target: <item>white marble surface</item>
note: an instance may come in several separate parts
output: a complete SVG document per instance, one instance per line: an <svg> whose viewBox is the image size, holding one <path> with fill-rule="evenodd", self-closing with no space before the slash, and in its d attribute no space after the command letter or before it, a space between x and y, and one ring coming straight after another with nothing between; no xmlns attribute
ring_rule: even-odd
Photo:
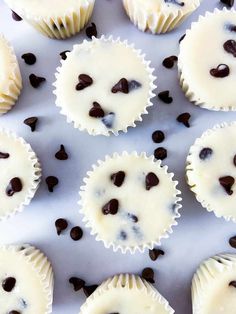
<svg viewBox="0 0 236 314"><path fill-rule="evenodd" d="M118 137L92 137L75 129L65 121L65 117L60 115L56 107L51 85L54 80L54 72L60 61L59 54L62 50L71 49L72 45L85 39L84 32L66 41L51 40L40 35L24 22L16 22L12 20L9 10L0 0L0 30L12 43L19 58L24 82L24 89L18 103L10 113L0 118L0 126L14 130L31 144L41 160L44 178L49 175L56 175L60 180L60 184L53 194L49 193L43 181L35 198L24 212L7 221L0 224L0 243L9 243L28 242L41 248L49 257L52 262L56 276L53 314L77 314L85 298L82 292L75 293L67 280L72 275L76 275L85 279L88 284L97 283L116 273L123 272L139 273L143 267L150 266L156 270L156 286L169 301L178 314L191 314L190 284L192 276L198 264L207 257L219 252L235 252L228 244L228 238L236 233L236 225L214 217L214 214L206 212L195 200L185 182L184 164L189 147L204 130L219 122L236 120L236 113L210 112L194 106L186 100L178 84L176 68L170 71L161 66L163 58L178 53L178 41L185 30L201 14L218 6L218 0L203 0L201 7L177 30L167 35L157 36L142 33L134 27L124 13L120 0L97 0L96 6L92 19L97 25L99 34L118 36L135 43L136 47L143 48L156 70L158 91L169 89L175 101L169 106L159 102L156 97L147 117L134 129L130 129L128 134L122 134ZM69 232L59 238L55 232L54 223L57 218L62 217L68 218L72 226L78 224L83 227L77 205L79 188L83 177L97 159L116 151L120 152L124 150L152 153L157 146L151 141L151 133L157 129L162 129L166 134L166 140L162 145L168 149L168 158L164 161L175 174L183 194L183 203L182 216L171 237L162 242L166 255L154 263L149 259L148 254L122 255L106 249L89 234L89 230L85 230L84 238L78 242L73 242L69 236ZM47 83L37 90L29 86L28 77L31 72L47 78ZM187 111L192 115L190 130L178 124L175 119L178 114ZM37 132L31 134L30 129L21 122L29 116L38 116L40 120ZM64 144L70 155L70 160L62 162L55 159L54 155L60 144ZM35 66L27 66L20 57L25 52L34 52L39 60Z"/></svg>

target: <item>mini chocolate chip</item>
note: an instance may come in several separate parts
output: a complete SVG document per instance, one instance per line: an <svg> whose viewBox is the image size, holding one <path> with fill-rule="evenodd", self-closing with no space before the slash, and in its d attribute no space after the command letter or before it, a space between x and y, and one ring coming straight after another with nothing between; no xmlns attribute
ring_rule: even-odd
<svg viewBox="0 0 236 314"><path fill-rule="evenodd" d="M114 185L118 187L122 186L123 183L125 178L125 172L123 171L118 171L117 173L113 173L110 177L110 178Z"/></svg>
<svg viewBox="0 0 236 314"><path fill-rule="evenodd" d="M95 24L96 23L91 23L91 26L88 26L86 29L86 34L88 38L92 39L93 35L95 37L97 37L97 28Z"/></svg>
<svg viewBox="0 0 236 314"><path fill-rule="evenodd" d="M236 249L236 236L234 236L230 238L229 241L230 246Z"/></svg>
<svg viewBox="0 0 236 314"><path fill-rule="evenodd" d="M12 10L12 18L16 21L21 21L22 19L17 13Z"/></svg>
<svg viewBox="0 0 236 314"><path fill-rule="evenodd" d="M152 268L144 268L142 272L142 278L149 282L153 284L154 282L155 284L154 276L154 272Z"/></svg>
<svg viewBox="0 0 236 314"><path fill-rule="evenodd" d="M224 189L228 195L232 195L233 194L233 190L231 189L235 181L235 179L231 176L227 176L219 178L219 182L220 184Z"/></svg>
<svg viewBox="0 0 236 314"><path fill-rule="evenodd" d="M234 40L229 40L225 42L223 46L225 51L231 54L235 57L236 57L236 41Z"/></svg>
<svg viewBox="0 0 236 314"><path fill-rule="evenodd" d="M36 56L32 53L26 53L21 56L21 57L25 62L26 64L31 65L35 64L37 59L36 60Z"/></svg>
<svg viewBox="0 0 236 314"><path fill-rule="evenodd" d="M221 3L227 5L229 7L233 7L234 3L234 0L220 0Z"/></svg>
<svg viewBox="0 0 236 314"><path fill-rule="evenodd" d="M76 292L82 289L85 285L85 281L83 279L75 277L71 277L69 280L69 283L73 285L74 291L76 291Z"/></svg>
<svg viewBox="0 0 236 314"><path fill-rule="evenodd" d="M10 157L9 153L6 153L0 152L0 159L8 159Z"/></svg>
<svg viewBox="0 0 236 314"><path fill-rule="evenodd" d="M113 126L115 115L115 113L111 112L110 113L103 117L102 119L102 123L109 129L111 129Z"/></svg>
<svg viewBox="0 0 236 314"><path fill-rule="evenodd" d="M92 85L93 84L93 80L89 75L85 74L81 74L78 76L79 82L76 86L76 90L80 91L81 90L82 90Z"/></svg>
<svg viewBox="0 0 236 314"><path fill-rule="evenodd" d="M167 91L163 91L158 94L159 99L164 102L164 103L169 104L173 102L173 99L170 95L170 91L166 90Z"/></svg>
<svg viewBox="0 0 236 314"><path fill-rule="evenodd" d="M78 226L74 227L73 227L70 232L70 235L73 240L76 241L80 240L83 236L83 230Z"/></svg>
<svg viewBox="0 0 236 314"><path fill-rule="evenodd" d="M6 190L6 194L9 196L13 196L16 193L21 191L23 187L22 183L20 179L21 178L16 177L12 179L11 179L9 184Z"/></svg>
<svg viewBox="0 0 236 314"><path fill-rule="evenodd" d="M21 312L14 310L13 310L8 313L9 314L21 314Z"/></svg>
<svg viewBox="0 0 236 314"><path fill-rule="evenodd" d="M133 90L135 90L141 87L142 85L142 84L135 80L132 80L128 82L128 86L129 92Z"/></svg>
<svg viewBox="0 0 236 314"><path fill-rule="evenodd" d="M88 286L84 286L83 288L83 291L86 297L89 297L98 287L98 285L92 285Z"/></svg>
<svg viewBox="0 0 236 314"><path fill-rule="evenodd" d="M123 231L121 231L119 236L121 240L125 241L127 238L127 233L126 232L122 230Z"/></svg>
<svg viewBox="0 0 236 314"><path fill-rule="evenodd" d="M210 158L213 152L213 150L211 148L207 147L208 148L204 148L200 151L199 156L199 157L201 160L205 160L209 158Z"/></svg>
<svg viewBox="0 0 236 314"><path fill-rule="evenodd" d="M165 137L164 133L162 131L158 130L157 130L155 131L154 131L152 135L152 139L154 143L160 143L164 141Z"/></svg>
<svg viewBox="0 0 236 314"><path fill-rule="evenodd" d="M105 114L104 111L101 106L98 102L93 102L93 106L90 110L89 112L89 116L95 118L103 118Z"/></svg>
<svg viewBox="0 0 236 314"><path fill-rule="evenodd" d="M119 207L119 201L116 199L112 199L102 207L102 211L104 215L109 215L107 214L115 215L117 214Z"/></svg>
<svg viewBox="0 0 236 314"><path fill-rule="evenodd" d="M178 57L173 55L173 56L168 57L163 60L162 65L167 68L169 69L173 68L175 63L178 59Z"/></svg>
<svg viewBox="0 0 236 314"><path fill-rule="evenodd" d="M219 64L216 68L212 68L210 71L210 73L213 77L218 78L222 78L226 77L230 74L230 70L228 66L229 65L223 64Z"/></svg>
<svg viewBox="0 0 236 314"><path fill-rule="evenodd" d="M67 53L71 52L69 51L71 50L66 50L60 53L60 55L62 60L66 60L67 58Z"/></svg>
<svg viewBox="0 0 236 314"><path fill-rule="evenodd" d="M180 44L184 38L185 38L186 34L184 34L180 37L179 42Z"/></svg>
<svg viewBox="0 0 236 314"><path fill-rule="evenodd" d="M229 286L234 286L232 287L236 288L236 281L231 281L229 284Z"/></svg>
<svg viewBox="0 0 236 314"><path fill-rule="evenodd" d="M37 124L38 120L38 118L36 117L30 117L24 120L24 124L30 127L32 132L34 132L36 129Z"/></svg>
<svg viewBox="0 0 236 314"><path fill-rule="evenodd" d="M55 221L55 225L57 232L57 233L59 236L62 232L63 231L67 229L68 225L68 223L66 219L60 218Z"/></svg>
<svg viewBox="0 0 236 314"><path fill-rule="evenodd" d="M117 93L119 92L127 94L129 93L129 84L126 78L122 78L112 87L111 92L113 93Z"/></svg>
<svg viewBox="0 0 236 314"><path fill-rule="evenodd" d="M167 150L165 148L161 147L160 147L156 149L155 148L154 154L155 158L161 160L165 160L163 159L167 158Z"/></svg>
<svg viewBox="0 0 236 314"><path fill-rule="evenodd" d="M128 213L129 220L130 218L132 222L137 223L139 220L137 216L133 214Z"/></svg>
<svg viewBox="0 0 236 314"><path fill-rule="evenodd" d="M177 121L181 123L188 128L190 127L189 120L191 117L191 115L187 112L180 114L176 119Z"/></svg>
<svg viewBox="0 0 236 314"><path fill-rule="evenodd" d="M49 192L53 192L54 190L54 188L57 184L58 186L59 181L57 177L53 176L48 176L46 179L46 183L48 186L48 188Z"/></svg>
<svg viewBox="0 0 236 314"><path fill-rule="evenodd" d="M16 279L13 277L9 277L7 278L2 282L2 286L3 290L7 292L11 292L14 288L16 284Z"/></svg>
<svg viewBox="0 0 236 314"><path fill-rule="evenodd" d="M64 145L60 145L60 150L55 154L55 158L62 161L63 159L63 161L68 159L68 155L65 149Z"/></svg>
<svg viewBox="0 0 236 314"><path fill-rule="evenodd" d="M41 84L42 83L47 80L43 77L36 76L35 74L30 74L29 78L30 84L31 84L33 88L38 88Z"/></svg>
<svg viewBox="0 0 236 314"><path fill-rule="evenodd" d="M149 190L155 186L157 186L159 184L159 180L155 173L151 172L147 174L146 177L145 182L146 186L146 190Z"/></svg>
<svg viewBox="0 0 236 314"><path fill-rule="evenodd" d="M160 256L165 254L163 250L159 249L155 249L155 248L151 250L149 250L149 256L152 261L156 261L158 258Z"/></svg>

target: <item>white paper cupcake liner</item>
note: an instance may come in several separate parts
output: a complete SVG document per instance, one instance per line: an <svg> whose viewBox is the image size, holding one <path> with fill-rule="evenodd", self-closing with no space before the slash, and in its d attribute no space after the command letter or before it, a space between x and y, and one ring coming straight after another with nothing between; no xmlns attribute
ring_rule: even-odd
<svg viewBox="0 0 236 314"><path fill-rule="evenodd" d="M187 182L192 192L194 193L197 200L208 212L214 212L215 216L219 218L222 217L227 221L232 221L236 223L236 218L233 217L229 215L224 215L218 212L215 212L214 208L199 195L197 191L198 190L194 178L193 174L194 168L192 164L192 159L197 149L201 146L201 142L202 140L221 128L224 128L228 126L235 125L236 127L236 121L228 123L224 122L220 124L216 125L211 129L206 130L200 137L196 139L194 144L190 147L190 150L186 160L186 176Z"/></svg>
<svg viewBox="0 0 236 314"><path fill-rule="evenodd" d="M54 282L54 277L52 268L51 264L46 256L38 249L28 244L23 245L8 245L0 246L0 251L8 251L14 253L19 256L28 264L29 268L33 270L37 274L46 296L47 305L47 309L45 313L40 314L48 314L52 313L53 294Z"/></svg>
<svg viewBox="0 0 236 314"><path fill-rule="evenodd" d="M4 36L0 34L0 42L2 42L6 47L8 51L10 59L10 64L11 69L10 70L10 74L8 78L5 78L5 82L0 87L0 115L1 115L9 111L15 104L20 94L22 87L22 81L19 67L17 59L13 48L10 44L4 37Z"/></svg>
<svg viewBox="0 0 236 314"><path fill-rule="evenodd" d="M175 188L175 192L174 196L175 198L173 214L173 223L160 234L157 238L150 242L140 244L132 247L118 244L111 241L107 241L100 237L100 236L95 229L91 224L89 220L84 213L83 208L85 203L86 195L86 185L89 179L93 173L98 168L109 160L114 159L125 156L132 156L146 159L155 164L156 168L165 172L169 179L173 180L174 174L168 172L168 166L162 166L160 160L155 161L154 156L148 157L144 151L140 155L134 150L131 154L125 151L120 155L115 152L112 156L106 155L104 161L100 160L97 161L97 164L92 165L92 171L88 171L86 176L83 181L85 185L81 186L79 194L80 195L80 199L78 203L80 207L80 213L83 214L83 221L86 227L90 229L90 234L95 236L96 241L102 241L106 248L112 248L114 252L120 251L124 254L128 252L133 254L137 251L143 253L147 249L152 249L156 246L161 246L161 239L169 238L169 235L173 233L173 227L178 225L177 220L180 216L179 210L183 206L179 203L183 199L178 196L182 193L177 189L178 181L172 181Z"/></svg>
<svg viewBox="0 0 236 314"><path fill-rule="evenodd" d="M118 136L120 132L127 133L129 127L136 127L136 123L143 120L142 116L148 114L147 108L153 105L151 101L152 98L155 97L154 91L157 86L154 83L157 78L153 75L154 69L149 66L151 62L146 60L146 55L142 53L140 49L138 50L134 48L134 44L129 44L126 40L121 42L120 38L115 39L114 40L112 36L106 37L104 35L100 37L102 38L97 38L93 37L92 41L96 42L97 41L109 42L114 43L118 43L123 45L128 48L131 48L145 67L146 70L149 75L149 79L150 83L149 92L148 98L144 107L143 111L138 113L137 114L130 123L130 124L125 126L124 128L117 131L111 130L107 130L107 132L102 134L95 129L89 130L83 125L74 121L69 117L65 108L60 103L58 99L57 92L58 87L57 84L57 80L52 84L56 89L52 92L57 96L56 102L56 106L60 108L60 113L66 116L68 123L73 123L74 127L79 129L81 131L87 131L91 135L102 135L109 136L112 134ZM88 49L87 47L91 42L84 40L81 45L73 45L73 50L79 48L80 50L84 49ZM61 66L57 68L57 71L55 75L57 79L61 72L63 65L66 60L61 60ZM69 55L70 53L66 54Z"/></svg>
<svg viewBox="0 0 236 314"><path fill-rule="evenodd" d="M27 193L23 202L18 205L15 209L10 212L8 212L2 216L0 216L0 221L6 220L7 219L13 216L19 212L22 212L25 206L29 205L37 190L40 182L41 180L41 166L38 159L36 155L29 144L25 142L25 141L22 137L18 137L14 132L4 129L0 129L0 133L4 134L8 137L22 144L23 147L27 150L29 158L31 161L34 168L34 174L32 178L32 183L30 188L27 192Z"/></svg>
<svg viewBox="0 0 236 314"><path fill-rule="evenodd" d="M200 266L194 275L192 282L192 302L193 314L199 314L203 313L203 302L207 297L207 293L214 283L213 280L220 274L231 269L236 268L236 255L232 254L218 254L204 261Z"/></svg>
<svg viewBox="0 0 236 314"><path fill-rule="evenodd" d="M68 38L74 35L82 30L88 22L92 14L94 6L95 0L88 0L84 1L84 4L79 7L69 7L67 11L61 17L55 13L56 9L52 10L52 13L49 12L47 17L40 16L33 13L32 14L26 9L18 6L15 1L9 0L5 0L11 9L35 28L44 35L51 38L62 39Z"/></svg>
<svg viewBox="0 0 236 314"><path fill-rule="evenodd" d="M122 287L122 291L127 291L127 292L131 290L140 292L140 297L145 295L149 295L152 299L159 303L163 305L165 309L167 314L173 314L174 310L170 306L168 302L151 284L144 280L139 277L139 276L131 274L121 274L110 278L101 284L95 291L86 301L82 306L80 310L79 314L88 314L87 309L90 304L99 297L103 295L110 290L121 289Z"/></svg>
<svg viewBox="0 0 236 314"><path fill-rule="evenodd" d="M157 34L169 32L174 29L178 27L193 11L195 11L200 4L200 0L195 0L191 7L186 12L180 8L179 10L174 10L170 13L163 10L158 11L160 12L145 12L145 11L136 0L123 0L123 4L127 14L132 22L142 31L149 31L153 33L153 34Z"/></svg>

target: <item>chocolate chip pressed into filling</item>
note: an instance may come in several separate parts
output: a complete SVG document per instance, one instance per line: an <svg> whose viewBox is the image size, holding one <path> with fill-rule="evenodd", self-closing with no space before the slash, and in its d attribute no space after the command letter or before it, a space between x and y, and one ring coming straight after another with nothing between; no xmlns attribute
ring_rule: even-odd
<svg viewBox="0 0 236 314"><path fill-rule="evenodd" d="M76 90L79 91L84 89L92 85L93 84L93 80L89 75L85 74L80 74L78 77L79 82L76 86Z"/></svg>
<svg viewBox="0 0 236 314"><path fill-rule="evenodd" d="M210 71L211 76L215 77L216 78L222 78L226 77L230 74L230 70L228 65L224 64L219 64L216 68L212 68Z"/></svg>
<svg viewBox="0 0 236 314"><path fill-rule="evenodd" d="M23 187L21 179L17 177L16 177L12 179L11 179L6 189L6 194L11 197L12 196L16 193L20 192L21 191Z"/></svg>
<svg viewBox="0 0 236 314"><path fill-rule="evenodd" d="M6 278L4 281L3 279L2 286L3 290L7 292L11 292L14 288L16 284L16 279L13 277L10 277Z"/></svg>
<svg viewBox="0 0 236 314"><path fill-rule="evenodd" d="M110 178L111 178L111 180L115 186L120 187L121 187L125 179L125 172L123 171L118 171L117 173L113 173Z"/></svg>

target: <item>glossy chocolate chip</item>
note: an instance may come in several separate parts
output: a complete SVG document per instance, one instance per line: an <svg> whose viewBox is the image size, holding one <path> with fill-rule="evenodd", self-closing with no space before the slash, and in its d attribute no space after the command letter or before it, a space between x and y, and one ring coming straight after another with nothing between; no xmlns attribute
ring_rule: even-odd
<svg viewBox="0 0 236 314"><path fill-rule="evenodd" d="M152 261L156 261L157 260L159 256L163 256L165 254L163 250L159 249L155 249L155 248L151 250L149 250L149 256Z"/></svg>
<svg viewBox="0 0 236 314"><path fill-rule="evenodd" d="M21 56L21 57L25 62L26 64L31 65L35 64L37 60L36 57L33 53L26 53Z"/></svg>
<svg viewBox="0 0 236 314"><path fill-rule="evenodd" d="M82 289L85 285L85 281L83 279L76 277L72 277L69 279L69 283L73 285L74 292L75 290L76 292Z"/></svg>
<svg viewBox="0 0 236 314"><path fill-rule="evenodd" d="M93 106L90 110L89 112L89 116L95 118L103 118L105 114L104 111L101 106L98 102L93 102Z"/></svg>
<svg viewBox="0 0 236 314"><path fill-rule="evenodd" d="M227 5L229 7L233 7L234 3L234 0L220 0L221 3Z"/></svg>
<svg viewBox="0 0 236 314"><path fill-rule="evenodd" d="M236 281L231 281L229 284L229 286L231 286L235 288L236 288Z"/></svg>
<svg viewBox="0 0 236 314"><path fill-rule="evenodd" d="M49 192L53 193L52 192L54 191L54 188L57 184L58 186L59 181L57 177L53 176L48 176L46 179L46 183L48 187Z"/></svg>
<svg viewBox="0 0 236 314"><path fill-rule="evenodd" d="M110 201L105 204L102 208L102 211L104 215L109 215L107 214L115 215L117 214L119 207L119 201L116 199L111 199Z"/></svg>
<svg viewBox="0 0 236 314"><path fill-rule="evenodd" d="M11 292L14 288L16 284L16 279L13 277L9 277L5 279L4 279L2 283L2 287L4 291L9 292Z"/></svg>
<svg viewBox="0 0 236 314"><path fill-rule="evenodd" d="M155 158L161 160L163 160L167 158L167 151L164 147L160 147L156 149L155 148L154 154Z"/></svg>
<svg viewBox="0 0 236 314"><path fill-rule="evenodd" d="M125 177L125 172L123 171L119 171L117 172L112 174L110 178L111 178L111 180L115 186L120 187L121 187L124 181Z"/></svg>
<svg viewBox="0 0 236 314"><path fill-rule="evenodd" d="M38 120L38 118L36 117L30 117L24 120L24 124L30 127L32 132L34 132L36 129L37 124Z"/></svg>
<svg viewBox="0 0 236 314"><path fill-rule="evenodd" d="M57 232L58 235L60 235L63 231L67 229L68 225L68 224L67 220L63 218L60 218L55 221L55 225Z"/></svg>
<svg viewBox="0 0 236 314"><path fill-rule="evenodd" d="M154 131L152 135L152 139L154 143L160 143L164 141L165 137L164 133L162 131L158 130L157 130L155 131Z"/></svg>
<svg viewBox="0 0 236 314"><path fill-rule="evenodd" d="M7 188L6 189L6 193L8 196L12 196L16 193L20 192L22 190L23 186L21 181L20 178L16 177L12 179L11 179L9 183Z"/></svg>
<svg viewBox="0 0 236 314"><path fill-rule="evenodd" d="M113 93L117 93L119 92L127 94L129 93L129 83L126 78L123 78L121 79L112 87L111 92Z"/></svg>
<svg viewBox="0 0 236 314"><path fill-rule="evenodd" d="M236 249L236 236L234 236L230 238L229 241L230 246Z"/></svg>
<svg viewBox="0 0 236 314"><path fill-rule="evenodd" d="M96 23L91 23L91 26L88 26L86 29L86 34L88 38L92 39L92 37L97 37L97 28L95 24Z"/></svg>
<svg viewBox="0 0 236 314"><path fill-rule="evenodd" d="M86 297L89 297L98 287L98 285L92 285L88 286L84 286L83 288L83 291Z"/></svg>
<svg viewBox="0 0 236 314"><path fill-rule="evenodd" d="M130 93L132 91L138 89L143 85L141 83L135 80L132 80L128 82L128 87Z"/></svg>
<svg viewBox="0 0 236 314"><path fill-rule="evenodd" d="M226 77L230 74L230 70L228 66L229 65L223 64L219 64L216 68L212 68L210 71L211 76L215 77L216 78L222 78Z"/></svg>
<svg viewBox="0 0 236 314"><path fill-rule="evenodd" d="M7 159L11 156L9 155L11 154L7 153L0 152L0 159Z"/></svg>
<svg viewBox="0 0 236 314"><path fill-rule="evenodd" d="M182 123L185 127L189 128L190 126L189 119L190 121L191 115L187 112L181 114L175 119L180 123Z"/></svg>
<svg viewBox="0 0 236 314"><path fill-rule="evenodd" d="M164 103L169 104L173 102L173 99L170 95L170 91L166 90L167 91L163 91L158 94L159 99L164 102Z"/></svg>
<svg viewBox="0 0 236 314"><path fill-rule="evenodd" d="M233 194L233 190L231 189L235 181L235 179L231 176L225 176L220 178L219 177L219 182L220 184L224 189L228 195L232 195Z"/></svg>
<svg viewBox="0 0 236 314"><path fill-rule="evenodd" d="M231 54L235 57L236 57L236 41L231 39L231 40L226 41L223 46L225 51Z"/></svg>
<svg viewBox="0 0 236 314"><path fill-rule="evenodd" d="M29 79L30 83L33 88L38 88L42 83L46 81L47 80L43 77L36 76L35 74L30 74Z"/></svg>
<svg viewBox="0 0 236 314"><path fill-rule="evenodd" d="M105 116L102 119L102 123L107 127L105 128L111 129L113 126L115 115L115 113L111 112L109 113Z"/></svg>
<svg viewBox="0 0 236 314"><path fill-rule="evenodd" d="M144 268L142 272L142 278L149 282L153 284L154 282L155 284L154 276L154 272L152 268Z"/></svg>
<svg viewBox="0 0 236 314"><path fill-rule="evenodd" d="M178 57L173 55L174 56L170 56L168 57L163 60L162 65L166 68L170 69L174 67L175 63L178 59Z"/></svg>
<svg viewBox="0 0 236 314"><path fill-rule="evenodd" d="M12 18L16 21L22 21L22 19L16 12L12 11Z"/></svg>
<svg viewBox="0 0 236 314"><path fill-rule="evenodd" d="M71 235L72 240L77 241L79 241L83 236L83 230L78 226L74 227L73 227L70 232L70 237Z"/></svg>
<svg viewBox="0 0 236 314"><path fill-rule="evenodd" d="M63 161L68 159L68 155L65 149L64 145L60 145L60 150L55 154L55 158L59 160Z"/></svg>
<svg viewBox="0 0 236 314"><path fill-rule="evenodd" d="M79 82L76 86L76 90L79 91L84 89L92 85L93 84L93 80L89 75L85 74L80 74L78 77Z"/></svg>
<svg viewBox="0 0 236 314"><path fill-rule="evenodd" d="M204 148L200 151L199 156L200 159L203 160L209 159L212 155L213 154L213 150L211 148L207 147L205 148Z"/></svg>
<svg viewBox="0 0 236 314"><path fill-rule="evenodd" d="M67 53L71 52L69 51L71 50L64 50L66 51L62 51L60 54L62 60L66 60L67 58Z"/></svg>
<svg viewBox="0 0 236 314"><path fill-rule="evenodd" d="M146 190L149 190L154 187L158 185L159 184L159 180L155 173L151 172L149 172L146 176L145 180Z"/></svg>

